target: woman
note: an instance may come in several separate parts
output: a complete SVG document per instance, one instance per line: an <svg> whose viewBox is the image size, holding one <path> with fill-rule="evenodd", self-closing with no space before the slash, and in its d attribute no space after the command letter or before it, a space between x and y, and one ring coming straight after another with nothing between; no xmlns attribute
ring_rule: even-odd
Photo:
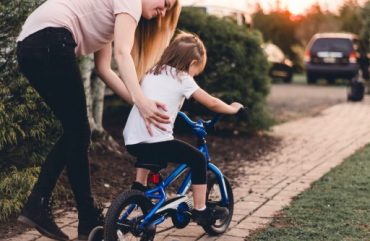
<svg viewBox="0 0 370 241"><path fill-rule="evenodd" d="M61 122L63 127L63 134L51 151L41 169L39 177L19 218L20 221L34 227L41 233L48 237L60 240L70 240L59 228L52 218L50 199L52 191L62 170L66 167L70 184L76 201L79 221L78 228L78 240L86 240L90 231L96 226L102 224L103 220L100 209L95 205L91 192L88 157L87 152L90 139L90 129L87 118L85 96L80 72L77 63L76 57L93 53L97 72L106 84L124 100L137 106L145 122L147 130L151 134L151 124L163 129L162 124L169 122L168 117L164 112L167 106L159 102L147 99L140 90L139 81L143 75L159 58L168 44L177 24L180 11L179 3L175 0L48 0L33 12L27 19L17 40L17 55L20 69ZM112 42L114 42L114 58L118 67L119 77L111 68Z"/></svg>

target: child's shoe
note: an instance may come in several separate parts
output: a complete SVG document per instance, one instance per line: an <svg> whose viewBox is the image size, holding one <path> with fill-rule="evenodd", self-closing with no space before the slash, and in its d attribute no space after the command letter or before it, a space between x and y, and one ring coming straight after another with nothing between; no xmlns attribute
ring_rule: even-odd
<svg viewBox="0 0 370 241"><path fill-rule="evenodd" d="M211 225L215 223L217 219L222 219L226 218L229 214L229 213L228 209L224 207L215 206L213 207L206 207L206 209L200 211L195 209L192 210L192 219L197 223L202 226Z"/></svg>
<svg viewBox="0 0 370 241"><path fill-rule="evenodd" d="M135 181L135 183L134 181L131 187L131 190L137 190L143 192L145 192L149 190L149 188L140 183Z"/></svg>

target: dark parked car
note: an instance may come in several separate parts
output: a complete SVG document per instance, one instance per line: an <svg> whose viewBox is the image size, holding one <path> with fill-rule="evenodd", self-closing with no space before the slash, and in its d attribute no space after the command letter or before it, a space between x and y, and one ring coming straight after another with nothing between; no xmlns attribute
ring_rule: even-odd
<svg viewBox="0 0 370 241"><path fill-rule="evenodd" d="M364 55L366 59L366 53L361 48L358 37L356 35L349 33L318 33L313 36L308 45L305 52L305 66L307 74L307 83L311 84L316 83L318 78L323 78L327 79L329 83L334 83L337 78L347 79L351 79L360 73L359 70L364 68L360 65L365 61Z"/></svg>
<svg viewBox="0 0 370 241"><path fill-rule="evenodd" d="M271 66L269 70L269 76L273 79L282 79L285 83L289 83L292 81L293 71L293 65L292 61L287 58L279 47L271 43L263 43L262 47L267 56L267 59Z"/></svg>

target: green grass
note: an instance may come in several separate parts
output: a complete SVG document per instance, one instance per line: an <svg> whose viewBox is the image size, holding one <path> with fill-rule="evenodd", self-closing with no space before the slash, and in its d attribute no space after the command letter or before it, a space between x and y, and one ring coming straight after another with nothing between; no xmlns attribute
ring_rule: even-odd
<svg viewBox="0 0 370 241"><path fill-rule="evenodd" d="M292 83L296 84L305 85L307 84L306 77L306 75L302 73L295 73L293 76L293 78Z"/></svg>
<svg viewBox="0 0 370 241"><path fill-rule="evenodd" d="M251 236L248 240L266 240L297 241L297 240L312 241L316 240L335 241L370 240L370 144L349 158L341 165L335 168L313 185L312 188L299 195L293 202L291 206L287 208L277 217L273 221L267 228Z"/></svg>

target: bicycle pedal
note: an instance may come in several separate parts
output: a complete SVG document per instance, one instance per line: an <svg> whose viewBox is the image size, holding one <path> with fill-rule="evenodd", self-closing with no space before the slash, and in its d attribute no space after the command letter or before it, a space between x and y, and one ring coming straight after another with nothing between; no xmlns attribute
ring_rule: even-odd
<svg viewBox="0 0 370 241"><path fill-rule="evenodd" d="M193 204L193 200L190 198L185 202L188 206L190 211L191 210L194 208Z"/></svg>
<svg viewBox="0 0 370 241"><path fill-rule="evenodd" d="M153 224L155 223L151 223L145 226L145 231L149 233L155 233L156 227L157 226Z"/></svg>

